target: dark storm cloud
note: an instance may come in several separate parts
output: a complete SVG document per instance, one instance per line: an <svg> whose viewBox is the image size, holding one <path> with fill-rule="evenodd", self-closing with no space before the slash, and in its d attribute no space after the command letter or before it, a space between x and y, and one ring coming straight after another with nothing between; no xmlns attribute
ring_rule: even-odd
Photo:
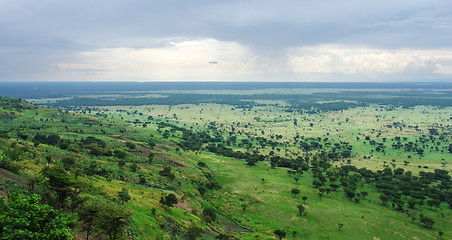
<svg viewBox="0 0 452 240"><path fill-rule="evenodd" d="M45 47L60 48L87 46L85 47L103 47L110 45L146 45L145 39L168 37L207 37L242 42L251 46L260 46L270 48L320 43L343 42L360 42L367 44L405 45L409 47L446 45L448 40L452 40L450 32L451 13L443 1L345 1L204 1L28 1L19 0L15 1L4 1L0 5L2 37L1 46Z"/></svg>

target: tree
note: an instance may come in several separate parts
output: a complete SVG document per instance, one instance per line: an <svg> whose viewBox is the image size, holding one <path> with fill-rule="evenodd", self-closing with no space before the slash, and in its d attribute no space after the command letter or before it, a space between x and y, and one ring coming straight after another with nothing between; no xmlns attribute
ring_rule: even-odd
<svg viewBox="0 0 452 240"><path fill-rule="evenodd" d="M296 197L300 192L301 191L297 188L293 188L291 191L291 195L292 194Z"/></svg>
<svg viewBox="0 0 452 240"><path fill-rule="evenodd" d="M96 203L90 202L88 202L79 210L78 215L81 225L82 229L86 232L86 240L89 240L89 237L93 230L93 227L98 216L97 216L99 209L99 208Z"/></svg>
<svg viewBox="0 0 452 240"><path fill-rule="evenodd" d="M350 199L354 198L356 194L354 190L354 189L348 187L344 189L344 191L346 195L346 197Z"/></svg>
<svg viewBox="0 0 452 240"><path fill-rule="evenodd" d="M118 198L120 201L122 206L125 202L128 202L131 198L127 190L128 189L123 188L122 190L118 192Z"/></svg>
<svg viewBox="0 0 452 240"><path fill-rule="evenodd" d="M420 218L420 222L427 228L432 228L434 223L435 223L433 219L430 218L423 215L421 215Z"/></svg>
<svg viewBox="0 0 452 240"><path fill-rule="evenodd" d="M159 203L168 207L172 207L173 205L178 203L178 201L177 197L173 194L168 194L168 195L164 197L165 196L162 196L159 202L161 202Z"/></svg>
<svg viewBox="0 0 452 240"><path fill-rule="evenodd" d="M103 203L98 205L99 209L95 223L96 228L97 228L108 237L109 240L114 240L119 239L123 236L125 229L129 222L130 218L132 214L131 212L126 210L119 205L111 202L106 202L108 203Z"/></svg>
<svg viewBox="0 0 452 240"><path fill-rule="evenodd" d="M440 200L436 199L431 199L427 201L427 204L431 207L435 207L436 210L439 206L440 206L441 202Z"/></svg>
<svg viewBox="0 0 452 240"><path fill-rule="evenodd" d="M136 163L132 163L129 167L131 172L136 172L138 168L138 165Z"/></svg>
<svg viewBox="0 0 452 240"><path fill-rule="evenodd" d="M72 179L70 175L60 166L55 166L53 167L46 167L42 170L42 174L46 180L46 186L56 194L57 208L62 208L66 199L70 196L73 190L73 186L74 184Z"/></svg>
<svg viewBox="0 0 452 240"><path fill-rule="evenodd" d="M148 156L148 160L149 164L152 163L153 160L155 156L155 153L154 152L150 152Z"/></svg>
<svg viewBox="0 0 452 240"><path fill-rule="evenodd" d="M187 233L187 239L189 240L193 240L198 238L202 236L203 231L202 228L195 226L190 226L192 227L188 228Z"/></svg>
<svg viewBox="0 0 452 240"><path fill-rule="evenodd" d="M41 182L42 179L41 178L39 175L33 175L26 178L26 183L28 188L30 192L32 192L37 184Z"/></svg>
<svg viewBox="0 0 452 240"><path fill-rule="evenodd" d="M71 216L61 211L55 210L50 206L45 204L39 204L41 197L35 193L27 196L17 192L18 191L14 191L8 195L8 201L7 203L3 197L0 197L0 239L73 239L70 233L73 222Z"/></svg>
<svg viewBox="0 0 452 240"><path fill-rule="evenodd" d="M307 196L303 196L302 199L305 204L308 198Z"/></svg>
<svg viewBox="0 0 452 240"><path fill-rule="evenodd" d="M387 195L383 194L382 193L379 197L383 204L384 205L386 205L386 203L389 199L389 197Z"/></svg>
<svg viewBox="0 0 452 240"><path fill-rule="evenodd" d="M113 151L114 156L120 159L124 159L127 155L127 153L121 150L117 150Z"/></svg>
<svg viewBox="0 0 452 240"><path fill-rule="evenodd" d="M205 208L204 208L202 217L205 222L207 223L211 223L215 221L217 216L216 215L216 210L211 207L207 207Z"/></svg>
<svg viewBox="0 0 452 240"><path fill-rule="evenodd" d="M300 204L298 205L297 206L298 210L301 217L303 214L304 214L306 209L304 205Z"/></svg>
<svg viewBox="0 0 452 240"><path fill-rule="evenodd" d="M61 159L63 160L61 160L65 169L69 169L73 167L75 164L76 160L72 157L68 156L66 156Z"/></svg>
<svg viewBox="0 0 452 240"><path fill-rule="evenodd" d="M282 230L278 229L274 231L274 233L280 240L284 238L286 236L286 232Z"/></svg>
<svg viewBox="0 0 452 240"><path fill-rule="evenodd" d="M246 161L248 166L253 166L257 163L257 159L249 158L247 158Z"/></svg>
<svg viewBox="0 0 452 240"><path fill-rule="evenodd" d="M126 143L126 147L127 147L131 150L135 150L136 148L136 144L135 144L131 142L126 142L125 145Z"/></svg>
<svg viewBox="0 0 452 240"><path fill-rule="evenodd" d="M165 176L169 176L171 173L171 167L167 167L169 166L166 167L158 173L160 174L158 175Z"/></svg>

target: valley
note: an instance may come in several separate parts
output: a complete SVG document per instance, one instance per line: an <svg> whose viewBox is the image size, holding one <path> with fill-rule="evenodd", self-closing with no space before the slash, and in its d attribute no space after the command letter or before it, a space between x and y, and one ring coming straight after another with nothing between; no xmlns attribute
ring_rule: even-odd
<svg viewBox="0 0 452 240"><path fill-rule="evenodd" d="M452 150L452 98L450 89L370 89L366 87L361 89L329 88L270 88L249 90L231 89L123 91L45 94L27 101L11 98L0 98L0 143L2 196L6 196L14 189L40 195L44 202L71 215L77 222L69 227L71 235L84 239L121 239L381 239L447 239L452 237L452 194L451 190ZM113 208L124 224L113 230L105 226L110 216L95 213L88 232L85 211ZM66 180L65 196L51 184L52 172Z"/></svg>

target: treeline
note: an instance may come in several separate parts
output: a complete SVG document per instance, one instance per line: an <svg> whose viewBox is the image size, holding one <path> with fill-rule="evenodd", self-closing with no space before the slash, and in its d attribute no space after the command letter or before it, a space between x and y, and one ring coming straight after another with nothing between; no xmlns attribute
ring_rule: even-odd
<svg viewBox="0 0 452 240"><path fill-rule="evenodd" d="M204 144L215 142L222 142L223 139L220 133L216 131L196 130L197 131L188 129L172 124L163 121L158 123L158 131L162 133L163 138L168 138L172 134L176 134L176 132L181 132L182 134L178 143L181 148L185 150L198 151L202 149ZM170 129L163 130L161 130L166 128Z"/></svg>
<svg viewBox="0 0 452 240"><path fill-rule="evenodd" d="M356 107L364 107L373 104L393 106L399 106L407 108L422 105L442 107L448 107L452 105L452 95L448 92L443 92L443 94L431 94L419 91L403 92L390 92L382 91L369 93L368 91L339 91L341 92L327 93L297 94L262 94L246 95L224 94L165 94L165 97L153 98L129 97L126 95L113 99L105 97L92 98L82 97L75 97L71 99L61 100L51 103L44 104L51 107L68 108L79 106L116 106L120 105L125 106L154 105L168 105L191 104L211 103L232 105L237 107L247 108L262 105L256 103L255 100L279 100L286 101L291 104L286 111L295 111L307 113L314 113L328 111L338 111Z"/></svg>
<svg viewBox="0 0 452 240"><path fill-rule="evenodd" d="M210 152L223 156L229 157L246 160L248 166L249 164L250 166L254 165L259 161L264 161L266 158L266 156L255 153L251 153L238 151L235 151L231 148L226 147L222 144L210 144L206 146L206 150Z"/></svg>
<svg viewBox="0 0 452 240"><path fill-rule="evenodd" d="M369 104L366 103L360 102L350 102L342 101L326 102L322 103L316 102L307 102L299 101L301 102L293 101L292 102L290 108L292 110L297 111L301 113L305 113L309 114L322 112L335 111L345 110L356 107L365 107Z"/></svg>
<svg viewBox="0 0 452 240"><path fill-rule="evenodd" d="M110 99L112 98L101 98L103 97L95 98L75 97L72 99L59 101L52 103L46 103L45 105L52 107L64 108L68 108L76 106L130 106L153 105L171 105L190 104L211 103L232 105L238 107L251 107L257 105L251 101L245 101L235 95L198 94L169 94L165 97L157 98L129 98L129 97Z"/></svg>

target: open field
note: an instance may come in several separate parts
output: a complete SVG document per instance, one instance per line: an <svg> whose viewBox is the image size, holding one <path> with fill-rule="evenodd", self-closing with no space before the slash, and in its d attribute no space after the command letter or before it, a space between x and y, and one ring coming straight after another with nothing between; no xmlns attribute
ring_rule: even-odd
<svg viewBox="0 0 452 240"><path fill-rule="evenodd" d="M267 106L260 106L243 109L228 105L210 104L190 104L172 106L162 105L128 106L99 107L98 111L111 117L132 121L150 116L157 118L179 122L194 126L205 128L213 127L223 133L232 133L246 137L253 138L261 137L275 140L285 147L279 152L284 156L296 157L304 152L295 145L294 137L301 136L312 138L328 139L333 142L345 141L350 143L353 147L352 163L359 167L366 167L374 170L382 169L385 163L392 164L393 158L397 166L403 165L405 161L409 162L404 168L412 172L429 171L424 166L433 169L440 168L448 170L452 170L452 164L447 164L450 159L449 146L451 139L452 119L452 108L441 108L422 106L411 108L372 106L355 108L332 112L310 114L288 113L285 107L281 107L279 103L267 102ZM406 138L402 143L415 142L422 136L430 136L430 129L438 129L438 133L444 137L444 141L436 137L422 144L424 151L422 155L402 149L392 149L393 139L397 137ZM375 151L377 144L372 144L366 137L383 144L385 151ZM260 152L271 152L271 147L258 148ZM283 136L276 139L277 134Z"/></svg>

